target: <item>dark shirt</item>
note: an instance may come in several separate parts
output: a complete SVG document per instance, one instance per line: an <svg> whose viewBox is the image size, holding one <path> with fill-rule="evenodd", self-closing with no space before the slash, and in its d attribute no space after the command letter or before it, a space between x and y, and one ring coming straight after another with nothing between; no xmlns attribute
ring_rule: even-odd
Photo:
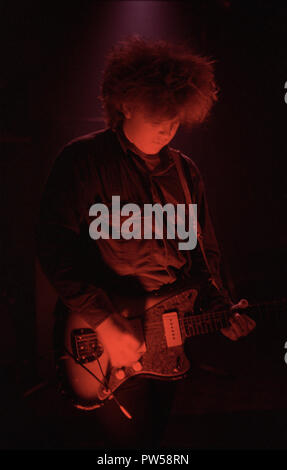
<svg viewBox="0 0 287 470"><path fill-rule="evenodd" d="M89 226L95 217L89 215L90 207L96 203L102 203L111 209L113 195L120 196L121 205L128 203L136 203L140 208L143 215L143 204L186 204L185 198L172 154L174 150L169 146L165 146L156 157L142 155L128 140L120 129L116 131L108 128L79 138L66 145L56 160L44 190L37 229L37 252L42 268L68 310L77 310L93 328L101 323L114 309L110 299L110 293L115 289L125 292L148 292L155 291L180 279L192 278L205 269L198 245L194 250L178 250L178 239L123 239L92 239L89 232ZM220 254L208 210L203 182L199 170L191 159L181 154L193 202L197 204L198 219L204 235L204 245L209 262L220 284ZM156 165L150 163L152 158L156 158Z"/></svg>

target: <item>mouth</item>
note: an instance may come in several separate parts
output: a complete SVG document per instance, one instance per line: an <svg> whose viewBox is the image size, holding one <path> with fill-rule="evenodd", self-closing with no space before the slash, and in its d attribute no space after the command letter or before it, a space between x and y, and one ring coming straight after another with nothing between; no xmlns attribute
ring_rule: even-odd
<svg viewBox="0 0 287 470"><path fill-rule="evenodd" d="M166 142L162 142L154 141L154 144L163 146L166 145Z"/></svg>

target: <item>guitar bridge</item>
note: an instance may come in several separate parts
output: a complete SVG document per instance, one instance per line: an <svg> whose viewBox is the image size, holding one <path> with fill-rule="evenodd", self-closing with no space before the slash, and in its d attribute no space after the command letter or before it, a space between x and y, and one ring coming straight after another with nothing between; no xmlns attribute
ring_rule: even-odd
<svg viewBox="0 0 287 470"><path fill-rule="evenodd" d="M82 363L86 363L91 362L95 360L103 354L103 348L98 344L97 336L94 330L87 328L83 328L79 329L76 329L71 332L71 343L74 357L77 362Z"/></svg>
<svg viewBox="0 0 287 470"><path fill-rule="evenodd" d="M168 312L170 313L163 314L162 318L164 327L166 342L168 347L172 347L179 346L183 344L179 323L178 316L177 312Z"/></svg>

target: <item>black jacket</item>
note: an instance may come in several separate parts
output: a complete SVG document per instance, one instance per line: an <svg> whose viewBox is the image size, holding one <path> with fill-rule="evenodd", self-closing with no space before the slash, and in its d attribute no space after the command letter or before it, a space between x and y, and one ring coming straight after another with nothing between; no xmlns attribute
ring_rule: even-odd
<svg viewBox="0 0 287 470"><path fill-rule="evenodd" d="M41 266L62 301L69 310L77 310L93 328L105 319L113 310L109 294L113 289L129 292L150 292L183 278L190 278L206 271L198 247L191 251L179 251L178 240L160 239L145 240L141 239L105 239L93 240L89 233L89 226L94 218L89 215L90 206L98 202L111 207L112 196L116 195L120 196L121 204L135 203L142 208L145 203L160 203L185 204L184 194L172 156L171 148L167 146L160 151L160 163L154 171L150 171L142 158L135 153L121 132L107 128L79 138L66 145L56 160L43 194L36 234L37 252ZM204 234L204 244L207 256L220 284L220 254L208 210L203 182L199 170L191 159L182 154L186 175L193 201L197 206L198 219Z"/></svg>

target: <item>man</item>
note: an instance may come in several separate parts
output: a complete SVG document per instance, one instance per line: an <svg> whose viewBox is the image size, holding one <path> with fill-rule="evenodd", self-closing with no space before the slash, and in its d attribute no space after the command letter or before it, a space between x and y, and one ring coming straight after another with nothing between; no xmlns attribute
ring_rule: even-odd
<svg viewBox="0 0 287 470"><path fill-rule="evenodd" d="M75 140L66 146L56 161L46 186L42 202L37 233L38 255L42 266L68 313L76 311L96 331L102 345L109 356L110 364L118 369L138 363L144 351L143 344L134 334L129 322L118 313L112 300L114 292L139 294L158 292L165 287L186 279L195 279L199 273L210 276L217 288L210 287L210 303L231 306L231 300L222 285L220 274L220 256L208 209L201 175L192 160L169 146L180 125L190 128L206 119L217 96L212 63L183 46L177 46L161 41L146 40L139 37L132 37L115 46L108 57L103 76L101 97L106 115L107 128ZM90 227L92 220L90 209L96 202L111 208L113 196L120 196L121 204L136 203L141 209L146 204L188 204L184 187L186 183L197 207L198 223L203 235L203 249L198 243L194 250L179 250L177 239L105 237L94 240L91 236ZM153 427L165 420L175 386L136 378L118 390L122 405L136 418L128 421L116 408L113 399L97 413L97 418L106 426L108 418L114 423L105 428L114 446L128 447L154 444L160 436L160 429ZM248 316L236 314L230 317L230 325L220 331L233 341L249 333L256 325ZM175 160L175 153L180 156L184 176L180 176ZM112 227L117 231L121 227Z"/></svg>

